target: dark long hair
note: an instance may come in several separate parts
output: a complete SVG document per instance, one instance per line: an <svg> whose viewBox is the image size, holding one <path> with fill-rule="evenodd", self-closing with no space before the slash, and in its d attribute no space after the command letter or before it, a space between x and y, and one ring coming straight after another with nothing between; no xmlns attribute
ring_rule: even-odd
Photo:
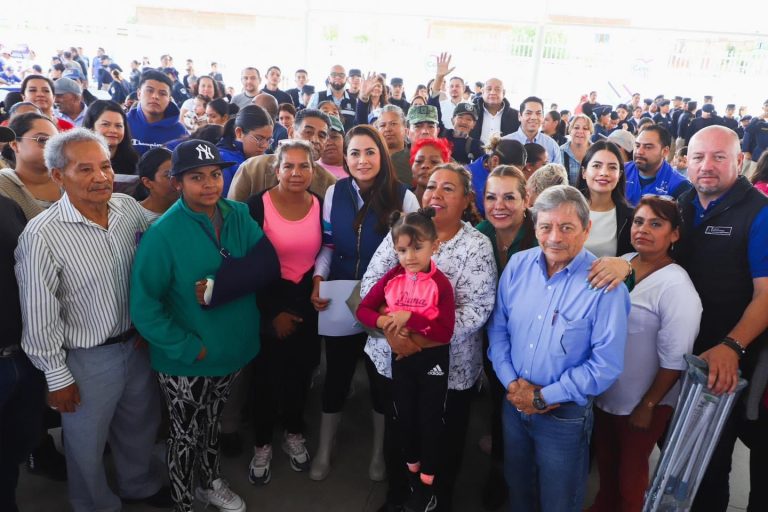
<svg viewBox="0 0 768 512"><path fill-rule="evenodd" d="M235 116L231 118L225 123L222 137L218 144L221 147L228 149L235 149L234 143L236 139L235 129L239 127L245 135L253 130L267 126L274 126L274 121L267 111L259 106L252 104L246 106L239 110Z"/></svg>
<svg viewBox="0 0 768 512"><path fill-rule="evenodd" d="M763 151L756 165L756 168L750 179L750 180L753 185L762 182L768 182L768 151Z"/></svg>
<svg viewBox="0 0 768 512"><path fill-rule="evenodd" d="M15 132L17 138L23 136L32 129L33 123L37 120L44 120L50 122L58 132L58 128L55 122L45 115L35 112L29 112L15 116L9 123L8 127ZM6 144L2 150L2 157L15 165L16 159L15 154L10 144Z"/></svg>
<svg viewBox="0 0 768 512"><path fill-rule="evenodd" d="M615 205L627 205L625 192L626 184L626 176L624 166L623 156L619 147L612 142L605 140L600 140L590 145L582 160L581 171L579 174L576 186L582 193L589 202L590 198L590 192L585 179L583 177L583 172L591 160L597 152L604 150L611 152L618 160L620 172L616 187L611 193L611 198Z"/></svg>
<svg viewBox="0 0 768 512"><path fill-rule="evenodd" d="M120 114L124 127L124 137L117 147L115 155L111 160L112 166L115 172L119 174L136 174L136 166L139 160L139 156L132 146L132 137L125 113L119 104L111 100L96 100L88 107L83 122L83 127L95 131L95 125L99 118L103 113L108 111Z"/></svg>
<svg viewBox="0 0 768 512"><path fill-rule="evenodd" d="M343 153L347 154L349 143L356 136L368 136L373 140L378 149L380 156L380 169L371 188L362 195L365 205L356 216L353 229L357 230L362 223L368 208L372 209L377 217L377 223L376 230L381 233L386 233L389 228L389 218L393 211L402 209L402 203L399 197L399 185L394 172L394 168L386 144L377 130L371 125L364 124L353 127L346 135ZM347 162L345 157L344 162L344 169L351 176Z"/></svg>
<svg viewBox="0 0 768 512"><path fill-rule="evenodd" d="M220 88L220 84L212 77L207 75L199 76L198 78L196 89L199 91L199 86L200 82L204 79L208 79L212 82L214 90L214 96L210 99L216 99L225 96Z"/></svg>

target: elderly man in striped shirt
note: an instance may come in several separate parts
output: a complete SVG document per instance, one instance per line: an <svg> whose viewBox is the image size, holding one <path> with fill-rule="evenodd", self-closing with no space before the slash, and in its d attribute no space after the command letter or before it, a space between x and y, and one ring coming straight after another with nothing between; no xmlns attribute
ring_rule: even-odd
<svg viewBox="0 0 768 512"><path fill-rule="evenodd" d="M43 372L47 381L49 405L62 413L70 502L75 512L121 510L121 500L109 489L102 460L105 443L109 441L115 463L119 494L125 502L143 501L151 505L170 507L172 502L167 488L161 488L161 477L150 471L151 453L158 427L160 408L158 391L145 349L138 347L136 333L129 316L129 282L136 245L147 226L141 207L130 197L112 193L113 177L108 146L102 137L84 129L75 129L54 136L46 144L44 157L53 179L65 192L60 200L29 223L22 234L15 254L23 321L22 347L34 365Z"/></svg>

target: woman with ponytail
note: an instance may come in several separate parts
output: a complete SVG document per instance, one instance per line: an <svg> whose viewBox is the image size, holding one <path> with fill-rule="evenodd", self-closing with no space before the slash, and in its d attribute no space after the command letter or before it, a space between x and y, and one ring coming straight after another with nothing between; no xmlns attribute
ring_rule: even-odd
<svg viewBox="0 0 768 512"><path fill-rule="evenodd" d="M224 183L223 196L227 197L232 180L240 165L248 159L265 153L272 139L274 122L269 114L262 108L256 105L248 105L237 112L237 115L226 122L223 135L217 146L223 160L238 162L223 170Z"/></svg>

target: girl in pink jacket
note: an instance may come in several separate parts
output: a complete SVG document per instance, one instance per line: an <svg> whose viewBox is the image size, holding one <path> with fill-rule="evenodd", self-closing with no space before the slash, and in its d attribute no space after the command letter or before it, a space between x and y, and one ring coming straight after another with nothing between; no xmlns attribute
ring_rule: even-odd
<svg viewBox="0 0 768 512"><path fill-rule="evenodd" d="M454 331L455 307L453 290L449 281L431 259L439 245L436 230L432 218L436 212L431 208L423 208L416 212L405 215L395 212L392 217L392 238L400 264L383 276L363 299L357 311L357 318L368 327L381 329L390 337L399 333L410 337L422 349L406 358L393 352L392 385L400 443L411 478L413 492L406 505L406 510L430 511L436 507L436 498L433 489L434 477L439 456L444 404L447 391L449 360L449 343Z"/></svg>

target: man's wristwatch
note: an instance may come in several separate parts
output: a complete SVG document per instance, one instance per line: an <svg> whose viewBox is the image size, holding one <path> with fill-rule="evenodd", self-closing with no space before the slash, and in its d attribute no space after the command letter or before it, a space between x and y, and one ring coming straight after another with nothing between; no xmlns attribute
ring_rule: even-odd
<svg viewBox="0 0 768 512"><path fill-rule="evenodd" d="M746 355L746 351L744 347L736 340L730 337L725 336L720 342L722 344L727 346L736 352L740 359Z"/></svg>
<svg viewBox="0 0 768 512"><path fill-rule="evenodd" d="M535 409L540 411L546 409L547 405L541 394L541 391L538 389L534 390L532 404Z"/></svg>

